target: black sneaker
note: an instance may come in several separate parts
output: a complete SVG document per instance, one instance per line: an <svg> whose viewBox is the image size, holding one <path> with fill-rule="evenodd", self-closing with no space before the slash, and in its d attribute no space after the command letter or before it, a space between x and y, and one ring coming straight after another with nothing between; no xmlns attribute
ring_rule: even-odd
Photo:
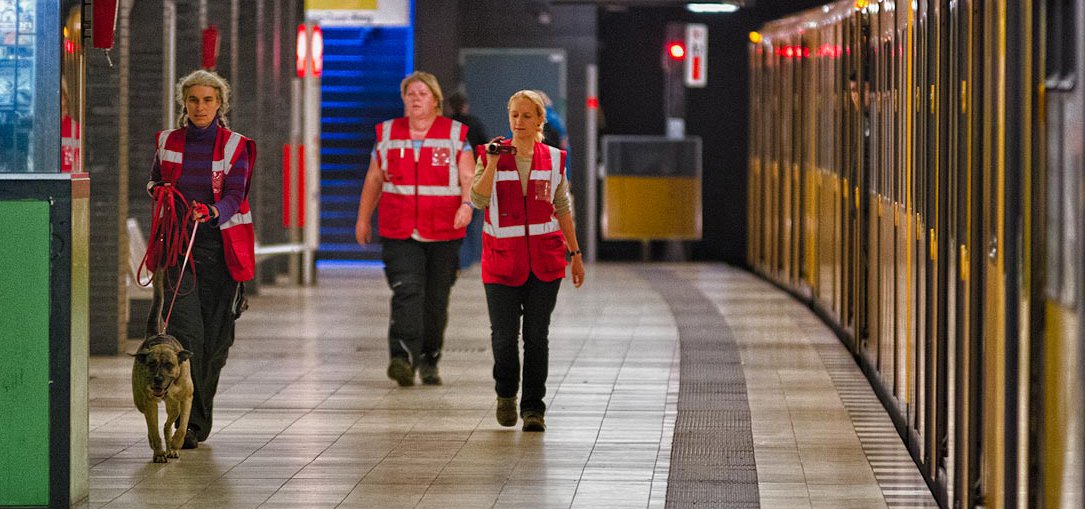
<svg viewBox="0 0 1085 509"><path fill-rule="evenodd" d="M421 380L424 385L442 385L442 380L439 374L437 366L432 364L424 363L419 366L418 372Z"/></svg>
<svg viewBox="0 0 1085 509"><path fill-rule="evenodd" d="M534 411L528 411L523 414L523 423L522 430L526 432L540 432L545 431L545 424L544 415L542 412Z"/></svg>
<svg viewBox="0 0 1085 509"><path fill-rule="evenodd" d="M396 381L400 387L412 386L414 383L414 372L406 358L396 357L391 359L390 363L387 370L387 376L391 379Z"/></svg>
<svg viewBox="0 0 1085 509"><path fill-rule="evenodd" d="M182 449L194 449L198 448L199 443L196 431L195 431L190 428L186 430L185 435L183 440Z"/></svg>

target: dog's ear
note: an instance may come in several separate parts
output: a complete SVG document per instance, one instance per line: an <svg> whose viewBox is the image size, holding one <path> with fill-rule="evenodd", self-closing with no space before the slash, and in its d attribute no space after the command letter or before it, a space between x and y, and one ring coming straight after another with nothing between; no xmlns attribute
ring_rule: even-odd
<svg viewBox="0 0 1085 509"><path fill-rule="evenodd" d="M187 350L181 350L178 354L178 361L182 363L190 359L193 353Z"/></svg>
<svg viewBox="0 0 1085 509"><path fill-rule="evenodd" d="M137 362L142 363L140 364L146 363L147 357L151 352L145 349L130 355L136 358Z"/></svg>

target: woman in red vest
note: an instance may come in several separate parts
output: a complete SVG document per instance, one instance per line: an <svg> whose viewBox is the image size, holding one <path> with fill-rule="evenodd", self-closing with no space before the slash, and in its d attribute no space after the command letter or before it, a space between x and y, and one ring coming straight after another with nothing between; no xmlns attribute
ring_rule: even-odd
<svg viewBox="0 0 1085 509"><path fill-rule="evenodd" d="M495 387L497 395L496 419L503 427L517 424L516 394L520 388L519 336L522 325L524 343L520 410L524 431L545 431L545 385L548 373L548 340L549 324L561 281L565 276L567 258L571 260L572 281L575 287L583 285L585 273L577 239L565 173L567 152L542 143L546 112L543 98L530 89L514 93L507 104L512 140L497 138L481 150L472 185L471 198L476 207L485 209L481 266L491 324Z"/></svg>
<svg viewBox="0 0 1085 509"><path fill-rule="evenodd" d="M162 131L156 135L156 153L147 189L158 202L177 199L177 191L185 200L174 207L181 220L198 222L189 262L182 275L183 253L172 266L163 267L165 304L161 311L156 302L148 322L147 334L156 334L158 321L168 316L167 333L175 337L192 353L191 370L195 392L183 448L192 449L207 438L212 428L212 409L220 374L235 336L235 320L240 311L243 298L242 282L253 279L255 267L253 226L247 196L256 153L252 140L228 129L226 114L230 108L230 88L226 81L214 72L198 70L180 79L175 98L183 109L178 129Z"/></svg>
<svg viewBox="0 0 1085 509"><path fill-rule="evenodd" d="M356 226L356 240L363 246L372 241L372 215L379 202L378 221L386 279L393 293L388 337L390 354L387 376L402 386L413 386L416 369L423 385L441 385L438 367L447 322L449 294L457 276L460 249L471 215L469 187L473 166L471 147L466 143L467 127L440 114L443 97L438 81L432 74L418 71L408 75L400 84L406 116L385 121L376 126L376 142L362 189Z"/></svg>

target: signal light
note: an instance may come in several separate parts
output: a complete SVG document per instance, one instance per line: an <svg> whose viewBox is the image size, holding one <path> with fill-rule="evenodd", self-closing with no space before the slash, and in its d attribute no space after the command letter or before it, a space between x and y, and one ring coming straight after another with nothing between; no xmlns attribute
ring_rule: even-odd
<svg viewBox="0 0 1085 509"><path fill-rule="evenodd" d="M308 45L306 27L304 23L298 25L296 43L296 73L298 78L305 77L306 65L306 61L308 57Z"/></svg>
<svg viewBox="0 0 1085 509"><path fill-rule="evenodd" d="M310 41L311 41L310 55L312 59L313 71L314 76L319 77L322 75L324 47L323 35L320 26L314 26Z"/></svg>
<svg viewBox="0 0 1085 509"><path fill-rule="evenodd" d="M686 52L684 44L680 42L670 42L667 46L667 54L671 60L680 61L684 60Z"/></svg>

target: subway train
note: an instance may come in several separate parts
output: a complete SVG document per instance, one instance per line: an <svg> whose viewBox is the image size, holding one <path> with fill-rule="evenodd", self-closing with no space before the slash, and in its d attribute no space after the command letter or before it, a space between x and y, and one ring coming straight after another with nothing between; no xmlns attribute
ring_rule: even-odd
<svg viewBox="0 0 1085 509"><path fill-rule="evenodd" d="M866 373L942 507L1083 507L1085 369L1083 333L1083 129L1085 73L1085 7L1081 0L943 0L881 1L852 0L829 4L765 24L749 36L750 104L748 262L755 271L802 299L832 325Z"/></svg>

